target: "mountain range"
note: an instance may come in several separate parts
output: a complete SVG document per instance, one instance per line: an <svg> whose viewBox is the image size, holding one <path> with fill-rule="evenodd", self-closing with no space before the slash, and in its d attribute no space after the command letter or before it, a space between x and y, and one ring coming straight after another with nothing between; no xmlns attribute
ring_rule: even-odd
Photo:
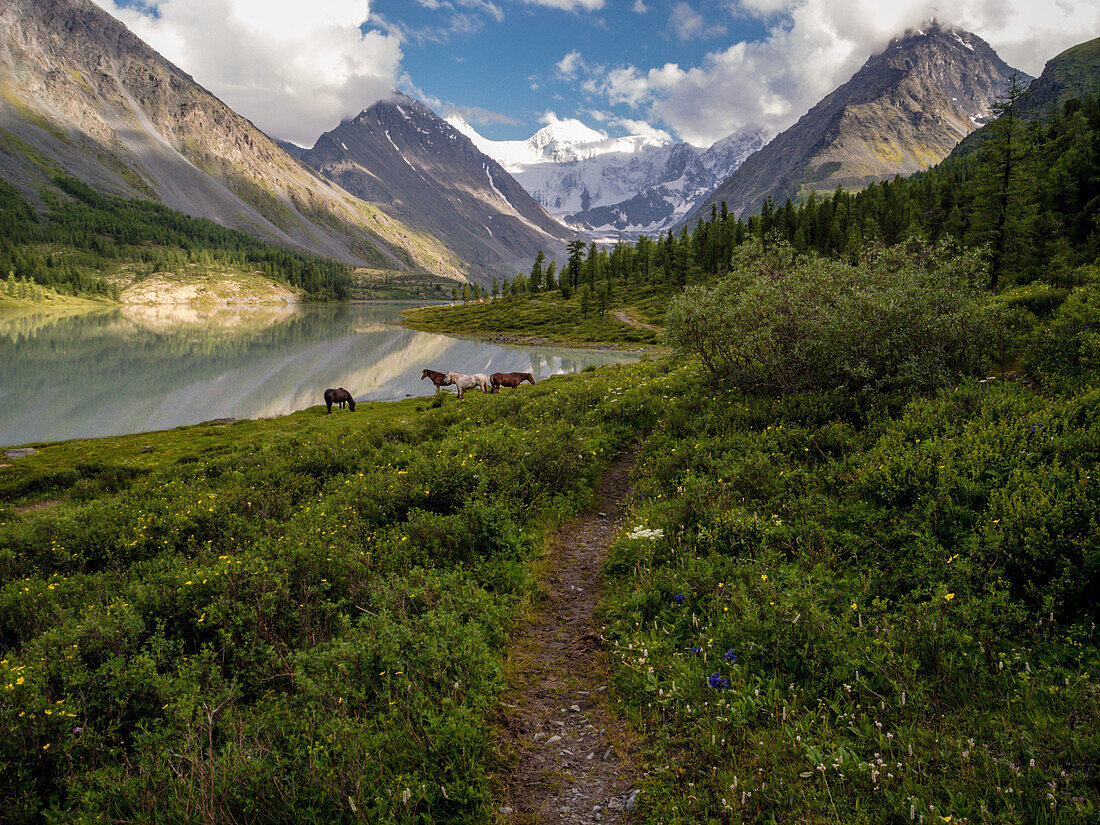
<svg viewBox="0 0 1100 825"><path fill-rule="evenodd" d="M480 152L470 140L432 112L427 106L399 92L381 101L321 136L311 149L300 154L303 161L357 197L383 206L392 216L419 231L441 239L463 260L478 261L483 272L511 277L517 269L525 269L541 248L554 258L564 257L566 242L575 235L555 220L494 160Z"/></svg>
<svg viewBox="0 0 1100 825"><path fill-rule="evenodd" d="M760 128L748 128L724 138L705 150L684 142L676 142L659 133L610 137L574 119L555 119L524 141L493 141L482 136L459 115L449 115L448 122L471 139L482 152L497 160L550 214L589 237L608 241L619 236L632 240L642 234L654 235L674 225L699 199L728 177L746 157L764 145L767 134Z"/></svg>
<svg viewBox="0 0 1100 825"><path fill-rule="evenodd" d="M246 119L235 113L89 0L0 0L0 174L37 206L56 173L74 177L104 192L154 200L190 215L203 217L272 241L360 265L399 270L422 270L457 278L465 276L463 262L436 239L411 230L380 209L351 196L293 158Z"/></svg>
<svg viewBox="0 0 1100 825"><path fill-rule="evenodd" d="M813 107L798 121L749 158L724 182L699 203L682 224L689 225L724 201L730 211L742 217L758 212L767 198L778 204L816 192L861 188L873 182L922 170L945 158L961 139L984 123L996 98L1006 89L1014 73L1024 82L1031 78L1009 67L984 40L973 34L934 23L893 40L883 52L875 55L849 80Z"/></svg>
<svg viewBox="0 0 1100 825"><path fill-rule="evenodd" d="M576 120L553 120L525 141L489 141L456 114L443 120L422 103L397 92L322 135L310 149L271 139L204 89L89 0L0 0L0 175L40 209L58 174L72 176L104 192L149 199L269 240L366 267L486 281L525 269L540 249L561 262L567 242L581 235L590 239L637 238L689 225L723 202L737 215L753 214L763 203L864 185L929 167L987 118L991 106L1016 73L979 36L935 23L895 39L852 77L769 143L761 129L746 128L703 150L657 131L613 138ZM1100 41L1092 41L1067 52L1029 91L1030 106L1044 108L1082 91L1071 66L1092 60Z"/></svg>
<svg viewBox="0 0 1100 825"><path fill-rule="evenodd" d="M111 194L147 199L277 243L375 269L416 272L487 283L496 271L511 274L542 248L558 256L573 233L549 217L503 170L423 106L408 99L384 101L325 136L309 151L273 140L212 95L89 0L0 0L0 175L41 209L44 190L59 194L53 178L65 174ZM356 146L358 157L339 155L340 144ZM308 157L324 174L300 160ZM369 185L372 175L385 184ZM354 195L337 181L355 187Z"/></svg>

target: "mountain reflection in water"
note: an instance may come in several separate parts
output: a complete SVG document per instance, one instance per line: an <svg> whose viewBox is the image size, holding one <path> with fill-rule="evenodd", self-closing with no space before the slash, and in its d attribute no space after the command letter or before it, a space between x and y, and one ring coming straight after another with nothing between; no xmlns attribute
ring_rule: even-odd
<svg viewBox="0 0 1100 825"><path fill-rule="evenodd" d="M637 354L608 351L559 350L497 345L410 330L396 325L399 312L409 304L376 303L225 310L206 315L153 308L134 308L78 315L0 314L0 446L164 429L221 417L250 418L279 415L322 403L324 388L346 386L358 400L386 400L433 393L431 382L419 380L423 368L464 372L525 371L541 379L553 374L577 372L587 366L636 360Z"/></svg>

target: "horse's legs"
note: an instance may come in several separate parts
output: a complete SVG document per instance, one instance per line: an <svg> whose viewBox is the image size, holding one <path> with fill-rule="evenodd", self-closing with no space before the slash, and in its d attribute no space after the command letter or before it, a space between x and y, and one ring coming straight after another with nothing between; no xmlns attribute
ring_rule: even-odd
<svg viewBox="0 0 1100 825"><path fill-rule="evenodd" d="M332 405L332 401L328 400L326 400L327 410L327 414L331 414Z"/></svg>

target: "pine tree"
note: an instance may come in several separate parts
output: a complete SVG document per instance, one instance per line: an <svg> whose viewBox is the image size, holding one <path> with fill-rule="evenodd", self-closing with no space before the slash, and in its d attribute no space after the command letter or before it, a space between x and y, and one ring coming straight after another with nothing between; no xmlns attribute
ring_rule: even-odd
<svg viewBox="0 0 1100 825"><path fill-rule="evenodd" d="M528 284L528 290L532 293L537 293L542 290L543 272L543 267L546 259L545 252L540 249L537 253L534 263L532 267Z"/></svg>
<svg viewBox="0 0 1100 825"><path fill-rule="evenodd" d="M990 138L982 157L978 180L978 194L972 228L974 239L990 244L990 289L997 292L1013 248L1013 240L1019 238L1024 160L1027 154L1023 127L1017 115L1016 106L1024 91L1014 73L1005 94L993 105L992 110L996 117L990 129Z"/></svg>
<svg viewBox="0 0 1100 825"><path fill-rule="evenodd" d="M581 275L583 263L583 256L585 248L585 242L579 238L569 242L568 247L569 256L567 265L568 279L568 283L573 289L577 288Z"/></svg>

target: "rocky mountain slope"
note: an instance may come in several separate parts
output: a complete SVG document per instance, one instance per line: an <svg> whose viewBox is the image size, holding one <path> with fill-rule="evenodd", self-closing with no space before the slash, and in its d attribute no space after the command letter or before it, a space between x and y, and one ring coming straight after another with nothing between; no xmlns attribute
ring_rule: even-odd
<svg viewBox="0 0 1100 825"><path fill-rule="evenodd" d="M396 92L319 138L313 148L302 155L304 161L357 197L381 205L406 224L440 239L465 260L477 263L482 280L495 273L510 277L518 270L526 270L540 248L552 258L564 259L566 243L574 234L549 215L497 162L479 151L473 143L420 102Z"/></svg>
<svg viewBox="0 0 1100 825"><path fill-rule="evenodd" d="M89 0L0 0L0 174L38 205L54 174L64 173L109 193L151 199L194 216L203 217L272 241L359 264L390 269L424 271L461 279L471 268L434 238L409 228L378 207L358 200L303 165L245 119L227 107Z"/></svg>
<svg viewBox="0 0 1100 825"><path fill-rule="evenodd" d="M933 24L892 41L882 53L872 56L850 80L819 102L800 120L746 160L726 181L700 202L683 223L690 225L723 200L731 211L742 216L757 213L767 197L780 204L788 198L797 199L812 191L831 192L838 187L852 189L925 168L945 158L959 141L983 123L998 95L1004 91L1014 71L981 38L966 32Z"/></svg>
<svg viewBox="0 0 1100 825"><path fill-rule="evenodd" d="M1020 113L1026 120L1045 116L1051 107L1059 107L1072 98L1100 94L1100 38L1096 38L1067 49L1047 62L1040 76L1031 82L1020 101Z"/></svg>
<svg viewBox="0 0 1100 825"><path fill-rule="evenodd" d="M456 114L447 121L472 140L481 151L497 160L551 214L590 237L611 238L620 234L629 239L644 233L652 234L672 225L700 198L728 176L749 155L763 145L766 137L762 130L748 129L723 139L705 151L686 143L678 143L656 135L609 137L573 119L555 120L524 141L493 141L482 136Z"/></svg>
<svg viewBox="0 0 1100 825"><path fill-rule="evenodd" d="M643 234L651 236L662 232L677 224L694 206L696 202L710 192L738 168L744 160L766 143L766 133L761 129L746 129L726 137L702 152L687 143L674 144L670 149L668 161L653 170L654 174L637 186L637 194L611 205L594 207L565 216L565 222L591 235L606 240L619 236L632 240Z"/></svg>
<svg viewBox="0 0 1100 825"><path fill-rule="evenodd" d="M1070 99L1100 94L1100 37L1067 49L1047 62L1040 76L1029 83L1021 80L1020 85L1024 87L1016 102L1015 111L1018 118L1024 121L1045 119L1051 112L1059 109ZM988 125L976 130L963 139L952 152L949 160L954 161L981 151L992 134Z"/></svg>

